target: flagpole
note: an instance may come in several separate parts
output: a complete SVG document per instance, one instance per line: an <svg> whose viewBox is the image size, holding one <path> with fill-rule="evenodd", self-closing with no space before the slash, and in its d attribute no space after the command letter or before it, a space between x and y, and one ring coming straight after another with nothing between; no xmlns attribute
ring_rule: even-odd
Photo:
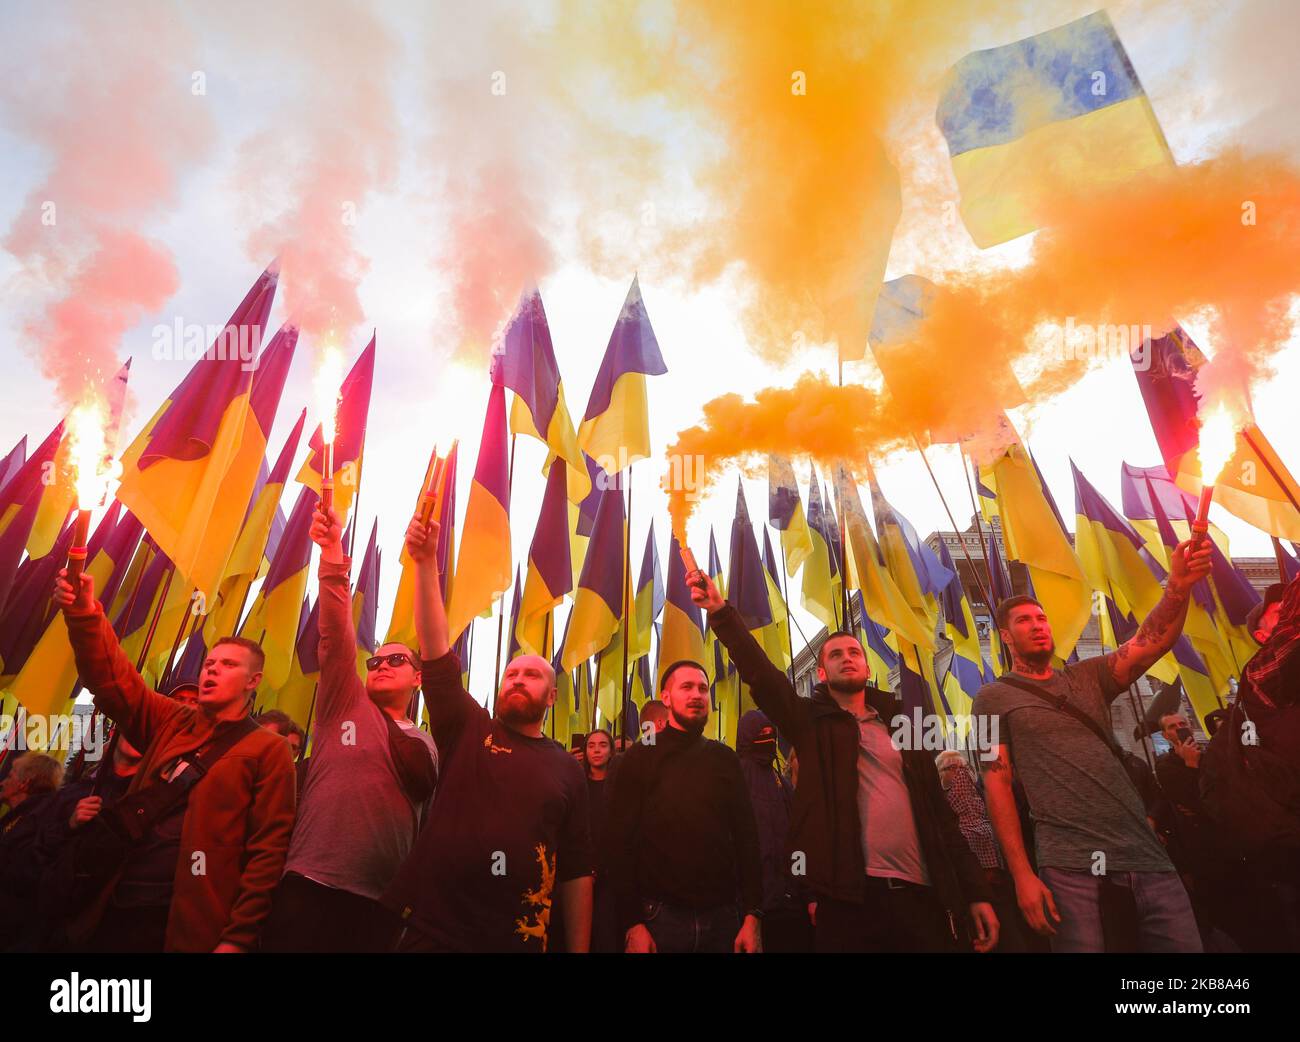
<svg viewBox="0 0 1300 1042"><path fill-rule="evenodd" d="M138 575L125 611L124 617L128 623L138 599L145 571L151 561L153 552L148 544L142 538L140 544L146 557L142 562ZM105 606L105 611L110 610L111 606ZM131 569L128 564L128 574Z"/></svg>
<svg viewBox="0 0 1300 1042"><path fill-rule="evenodd" d="M623 563L623 583L620 595L623 601L622 621L623 635L623 656L620 688L621 692L619 715L623 737L626 738L626 709L629 698L628 686L629 644L631 607L628 602L630 590L630 539L632 515L633 484L631 478L631 462L627 469L627 514L625 522L625 529Z"/></svg>
<svg viewBox="0 0 1300 1042"><path fill-rule="evenodd" d="M144 640L136 665L137 672L141 672L160 619L161 614L175 573L175 567L173 564L168 570L163 589ZM143 580L143 572L140 579Z"/></svg>
<svg viewBox="0 0 1300 1042"><path fill-rule="evenodd" d="M500 684L501 674L501 655L505 616L505 593L500 597L500 611L498 619L498 629L496 651L495 678L495 685L491 696L494 704L496 691ZM513 432L511 435L508 471L508 499L512 496L513 482L513 475L517 435Z"/></svg>
<svg viewBox="0 0 1300 1042"><path fill-rule="evenodd" d="M600 687L601 672L604 656L599 654L596 656L597 662L595 679L595 683L592 689L592 702L590 718L591 722L589 730L594 731L596 727L597 706Z"/></svg>
<svg viewBox="0 0 1300 1042"><path fill-rule="evenodd" d="M1284 552L1279 539L1277 536L1271 536L1274 551L1279 574L1278 581L1282 583L1286 583L1286 572L1284 560Z"/></svg>
<svg viewBox="0 0 1300 1042"><path fill-rule="evenodd" d="M970 556L965 547L962 531L958 526L929 462L925 452L917 437L913 435L914 442L944 508L947 516L957 537L962 553L971 569L977 585L985 602L989 604L989 596Z"/></svg>
<svg viewBox="0 0 1300 1042"><path fill-rule="evenodd" d="M787 616L787 634L790 656L790 664L788 674L792 684L794 680L793 630L791 625L794 621L788 595L788 583L786 567L786 550L783 539L778 538L782 548L781 561L781 591Z"/></svg>
<svg viewBox="0 0 1300 1042"><path fill-rule="evenodd" d="M311 733L311 729L319 684L317 680L313 686L313 692L309 706L309 710L304 731L304 740L301 747L299 760L301 760L305 754Z"/></svg>
<svg viewBox="0 0 1300 1042"><path fill-rule="evenodd" d="M181 644L181 636L184 631L186 621L183 613L181 623L166 664L162 679L162 686L169 684L172 676L178 651ZM193 613L193 618L190 624L190 630L186 642L193 637L198 627L199 619L203 617L200 613Z"/></svg>

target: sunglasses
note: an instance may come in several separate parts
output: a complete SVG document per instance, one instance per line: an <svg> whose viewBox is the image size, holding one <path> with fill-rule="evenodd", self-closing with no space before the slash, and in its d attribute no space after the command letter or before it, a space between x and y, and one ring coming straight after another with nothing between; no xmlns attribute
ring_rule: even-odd
<svg viewBox="0 0 1300 1042"><path fill-rule="evenodd" d="M408 655L401 653L392 653L385 656L373 656L367 659L365 664L367 671L375 671L381 664L386 663L391 667L396 668L405 664L410 665L414 668L418 668Z"/></svg>

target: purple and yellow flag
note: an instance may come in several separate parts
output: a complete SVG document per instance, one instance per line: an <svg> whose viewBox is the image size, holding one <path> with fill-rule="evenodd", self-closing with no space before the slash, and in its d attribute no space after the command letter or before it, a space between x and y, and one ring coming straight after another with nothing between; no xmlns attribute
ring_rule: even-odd
<svg viewBox="0 0 1300 1042"><path fill-rule="evenodd" d="M768 456L768 523L780 532L787 575L793 577L813 552L814 544L792 465L788 457L773 454Z"/></svg>
<svg viewBox="0 0 1300 1042"><path fill-rule="evenodd" d="M607 647L619 632L625 604L626 522L621 479L616 475L601 494L601 502L577 588L562 657L563 668L572 669Z"/></svg>
<svg viewBox="0 0 1300 1042"><path fill-rule="evenodd" d="M663 606L663 622L659 657L660 669L677 660L688 659L700 662L712 676L713 663L706 654L705 637L705 626L701 610L693 603L686 581L686 568L681 556L681 549L675 534L670 536L665 602Z"/></svg>
<svg viewBox="0 0 1300 1042"><path fill-rule="evenodd" d="M306 593L313 546L309 532L318 497L314 491L305 487L300 489L275 558L271 563L253 606L240 629L240 635L256 640L262 645L266 660L262 684L259 688L259 701L265 695L273 695L288 679L295 649L302 601Z"/></svg>
<svg viewBox="0 0 1300 1042"><path fill-rule="evenodd" d="M573 570L570 556L569 517L565 469L553 467L550 471L527 561L527 570L519 612L518 640L521 651L551 658L551 648L554 644L553 610L573 588Z"/></svg>
<svg viewBox="0 0 1300 1042"><path fill-rule="evenodd" d="M510 500L504 387L494 384L491 389L480 448L464 521L464 531L457 559L455 583L449 598L448 613L449 632L454 640L465 631L474 618L490 610L497 597L509 588L511 580L511 547L509 517Z"/></svg>

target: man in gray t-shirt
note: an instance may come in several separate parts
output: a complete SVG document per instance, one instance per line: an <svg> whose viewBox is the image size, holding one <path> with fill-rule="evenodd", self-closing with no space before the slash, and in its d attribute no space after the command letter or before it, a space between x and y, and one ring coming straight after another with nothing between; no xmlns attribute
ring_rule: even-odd
<svg viewBox="0 0 1300 1042"><path fill-rule="evenodd" d="M323 952L387 951L395 942L401 924L378 900L412 848L436 778L437 750L432 738L405 716L421 681L420 656L401 643L384 643L368 661L365 684L359 678L349 582L350 561L343 553L339 520L318 510L310 534L322 549L319 571L320 679L316 696L311 760L298 802L298 814L285 865L262 940L264 951ZM397 727L392 735L387 716ZM413 795L413 784L424 791Z"/></svg>
<svg viewBox="0 0 1300 1042"><path fill-rule="evenodd" d="M1012 672L980 689L972 708L982 734L992 735L995 749L983 765L989 814L1015 884L1018 906L1032 930L1051 939L1052 951L1103 951L1107 942L1102 917L1103 903L1135 920L1138 942L1143 951L1201 951L1201 944L1187 894L1147 819L1141 798L1113 750L1110 705L1116 697L1172 648L1185 622L1192 586L1209 572L1210 551L1188 540L1175 549L1165 593L1130 640L1113 653L1053 669L1055 646L1049 620L1036 598L1021 596L1005 599L995 610L1000 636L1011 658ZM1038 874L1028 860L1012 785L1012 771L1024 790L1034 824ZM1073 708L1102 731L1101 735L1066 707ZM1117 936L1117 917L1104 924Z"/></svg>

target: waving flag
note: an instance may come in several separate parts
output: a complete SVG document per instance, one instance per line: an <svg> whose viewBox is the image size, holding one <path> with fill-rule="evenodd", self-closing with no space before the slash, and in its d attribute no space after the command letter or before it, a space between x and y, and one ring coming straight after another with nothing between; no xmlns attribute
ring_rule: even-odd
<svg viewBox="0 0 1300 1042"><path fill-rule="evenodd" d="M203 627L204 640L210 647L222 636L235 633L251 586L266 563L274 557L275 550L269 548L271 533L280 509L280 504L305 423L306 412L304 408L286 440L273 468L251 503L237 542L226 567L226 573Z"/></svg>
<svg viewBox="0 0 1300 1042"><path fill-rule="evenodd" d="M1041 208L1048 198L1075 195L1123 180L1145 170L1170 166L1174 162L1150 104L1107 13L1098 11L1070 23L1007 45L968 54L953 67L943 88L935 119L947 142L961 198L961 215L975 243L985 249L1038 228Z"/></svg>
<svg viewBox="0 0 1300 1042"><path fill-rule="evenodd" d="M578 445L607 473L614 474L638 459L649 457L651 453L646 381L646 376L666 374L667 369L642 299L638 279L634 277L604 354L578 433Z"/></svg>
<svg viewBox="0 0 1300 1042"><path fill-rule="evenodd" d="M545 443L551 451L546 470L555 456L564 459L568 470L568 496L577 504L591 491L591 483L567 406L540 292L535 286L522 295L516 311L494 351L491 379L514 391L516 396L510 412L510 428L512 432L529 435Z"/></svg>
<svg viewBox="0 0 1300 1042"><path fill-rule="evenodd" d="M530 549L520 611L519 638L520 647L527 653L550 656L549 646L554 644L553 610L573 588L568 521L567 485L564 468L553 467L550 471Z"/></svg>
<svg viewBox="0 0 1300 1042"><path fill-rule="evenodd" d="M788 671L793 661L789 612L779 581L779 570L767 531L763 529L762 558L766 575L768 598L773 621L767 632L765 645L774 664Z"/></svg>
<svg viewBox="0 0 1300 1042"><path fill-rule="evenodd" d="M376 335L355 362L340 388L333 454L334 508L340 517L346 518L360 483L369 407L373 382L376 345ZM324 442L322 428L318 425L309 442L310 453L295 479L320 494L324 461Z"/></svg>
<svg viewBox="0 0 1300 1042"><path fill-rule="evenodd" d="M14 586L8 607L0 618L0 660L3 664L0 686L6 687L23 668L56 613L50 599L57 571L65 565L73 534L73 527L69 524L58 537L49 554L28 561Z"/></svg>
<svg viewBox="0 0 1300 1042"><path fill-rule="evenodd" d="M888 632L867 614L861 591L854 591L851 600L851 614L855 622L855 629L865 648L873 684L883 689L890 689L890 674L900 667L898 652L890 646Z"/></svg>
<svg viewBox="0 0 1300 1042"><path fill-rule="evenodd" d="M666 597L659 660L662 668L675 661L688 659L700 662L711 675L713 664L705 649L705 626L701 610L692 602L686 580L686 568L681 556L681 549L675 534L670 536L667 570Z"/></svg>
<svg viewBox="0 0 1300 1042"><path fill-rule="evenodd" d="M562 662L564 669L572 669L607 647L618 634L625 607L626 522L621 480L616 474L602 494L595 524L577 588L563 652ZM621 650L620 662L616 672L621 672Z"/></svg>
<svg viewBox="0 0 1300 1042"><path fill-rule="evenodd" d="M274 708L286 713L300 726L307 730L310 742L310 730L320 673L319 650L319 602L312 603L305 595L298 613L288 678L278 689L268 689L265 683L258 689L258 704L261 711Z"/></svg>
<svg viewBox="0 0 1300 1042"><path fill-rule="evenodd" d="M454 639L464 632L475 617L490 610L497 597L509 588L511 580L511 551L509 517L510 500L504 387L493 384L490 394L480 448L464 521L464 531L457 559L455 583L449 598L448 614L449 632Z"/></svg>
<svg viewBox="0 0 1300 1042"><path fill-rule="evenodd" d="M1163 337L1147 342L1149 366L1140 368L1134 355L1135 374L1167 471L1181 489L1198 495L1202 486L1197 448L1200 429L1199 403L1195 387L1198 370L1206 363L1203 355L1181 327ZM1293 541L1300 540L1300 487L1260 429L1252 423L1237 433L1235 452L1215 483L1215 501L1232 514L1274 536Z"/></svg>
<svg viewBox="0 0 1300 1042"><path fill-rule="evenodd" d="M259 347L275 293L278 273L270 268L254 284L210 349L196 364L123 456L123 475L117 496L133 511L188 585L212 602L238 535L266 448L265 437L250 437L250 400L253 378L242 351L229 350L232 342Z"/></svg>
<svg viewBox="0 0 1300 1042"><path fill-rule="evenodd" d="M941 541L938 556L942 565L951 571L952 577L939 596L943 612L945 635L952 645L952 654L943 685L946 703L957 713L969 714L970 702L983 684L993 679L993 673L982 652L978 630L960 577L945 543Z"/></svg>

